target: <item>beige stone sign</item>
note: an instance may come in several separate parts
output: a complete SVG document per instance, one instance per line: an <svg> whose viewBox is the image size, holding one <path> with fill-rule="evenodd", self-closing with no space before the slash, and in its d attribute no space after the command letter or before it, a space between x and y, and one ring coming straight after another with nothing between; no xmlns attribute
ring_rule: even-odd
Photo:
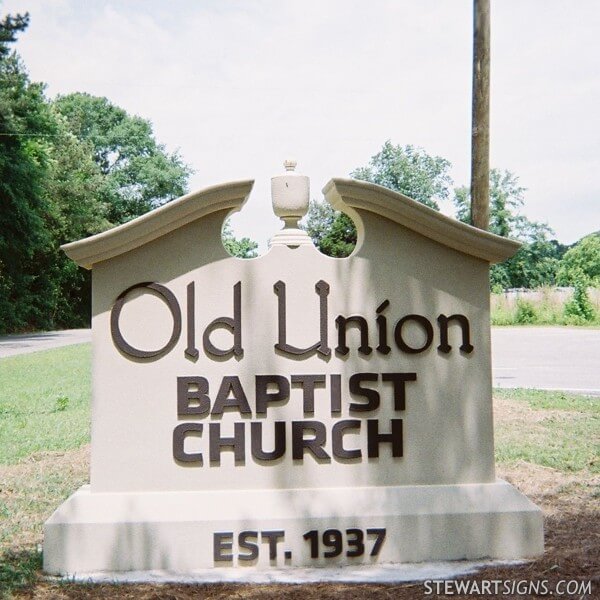
<svg viewBox="0 0 600 600"><path fill-rule="evenodd" d="M488 266L513 255L519 244L452 220L404 196L369 183L333 178L323 190L327 200L351 216L358 228L358 245L351 257L337 260L320 254L297 225L308 203L308 180L287 164L287 174L273 178L273 209L286 222L264 256L244 261L227 255L220 238L226 215L241 208L252 187L252 181L231 182L190 194L115 229L63 247L69 256L93 274L93 388L91 480L60 506L45 525L44 566L49 573L71 574L102 571L161 570L184 573L215 567L262 569L535 556L543 551L542 513L512 486L496 478L494 470Z"/></svg>

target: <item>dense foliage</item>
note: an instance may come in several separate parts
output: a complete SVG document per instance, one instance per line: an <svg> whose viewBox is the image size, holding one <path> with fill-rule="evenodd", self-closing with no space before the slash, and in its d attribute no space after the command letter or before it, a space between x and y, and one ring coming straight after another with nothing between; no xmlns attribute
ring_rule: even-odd
<svg viewBox="0 0 600 600"><path fill-rule="evenodd" d="M18 58L6 50L7 41L14 41L14 33L26 26L26 19L12 21L5 19L2 24L2 31L0 49L0 331L22 327L30 323L34 326L42 326L43 315L51 309L53 291L49 274L46 270L40 271L37 266L44 263L52 242L46 223L50 208L45 188L45 181L51 162L49 138L57 131L49 106L44 101L42 86L30 83Z"/></svg>
<svg viewBox="0 0 600 600"><path fill-rule="evenodd" d="M340 258L349 256L355 247L357 239L357 233L355 225L348 215L334 210L330 204L326 202L310 201L309 210L301 225L312 239L314 244L323 253L329 256Z"/></svg>
<svg viewBox="0 0 600 600"><path fill-rule="evenodd" d="M176 154L170 154L155 140L150 122L130 115L104 98L98 98L85 94L71 94L52 101L45 97L43 84L31 82L24 66L10 45L28 25L28 15L6 16L0 23L0 332L82 326L90 324L90 274L79 268L60 251L61 244L94 234L137 216L185 192L189 169Z"/></svg>
<svg viewBox="0 0 600 600"><path fill-rule="evenodd" d="M76 93L58 97L53 103L54 108L63 119L69 131L88 147L103 177L102 199L107 209L107 219L114 224L125 222L185 193L187 180L190 170L176 153L170 154L155 140L150 122L137 116L132 116L105 98L96 97L83 93Z"/></svg>
<svg viewBox="0 0 600 600"><path fill-rule="evenodd" d="M578 280L582 280L588 285L596 287L600 287L600 231L585 237L565 253L560 265L558 272L558 281L559 285L572 286L576 285Z"/></svg>
<svg viewBox="0 0 600 600"><path fill-rule="evenodd" d="M222 233L222 238L223 244L228 253L233 256L239 258L254 258L258 256L258 243L247 237L244 237L239 239L234 236L229 219L225 221Z"/></svg>

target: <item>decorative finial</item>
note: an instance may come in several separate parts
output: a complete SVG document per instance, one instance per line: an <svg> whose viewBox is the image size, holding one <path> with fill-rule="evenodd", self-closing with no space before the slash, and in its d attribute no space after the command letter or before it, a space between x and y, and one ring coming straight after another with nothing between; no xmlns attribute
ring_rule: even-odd
<svg viewBox="0 0 600 600"><path fill-rule="evenodd" d="M310 237L298 227L298 222L307 212L309 205L309 178L295 171L297 161L292 159L286 159L283 164L286 171L283 175L276 176L271 179L272 203L275 214L284 221L284 228L271 239L270 245L284 245L292 248L302 245L313 245Z"/></svg>
<svg viewBox="0 0 600 600"><path fill-rule="evenodd" d="M286 171L295 171L295 169L297 165L297 161L293 159L288 159L283 162Z"/></svg>

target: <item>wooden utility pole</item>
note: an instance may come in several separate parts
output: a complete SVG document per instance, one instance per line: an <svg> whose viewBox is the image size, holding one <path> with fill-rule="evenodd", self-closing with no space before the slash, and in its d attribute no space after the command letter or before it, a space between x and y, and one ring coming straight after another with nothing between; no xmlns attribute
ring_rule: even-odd
<svg viewBox="0 0 600 600"><path fill-rule="evenodd" d="M474 0L473 78L472 99L472 143L471 174L471 222L474 226L485 230L489 229L489 109L490 87L490 0Z"/></svg>

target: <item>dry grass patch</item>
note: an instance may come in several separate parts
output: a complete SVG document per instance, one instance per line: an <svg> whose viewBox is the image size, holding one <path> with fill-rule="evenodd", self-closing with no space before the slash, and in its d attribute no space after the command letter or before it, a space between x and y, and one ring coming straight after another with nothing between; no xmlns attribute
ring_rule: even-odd
<svg viewBox="0 0 600 600"><path fill-rule="evenodd" d="M0 528L0 554L14 548L29 549L41 543L43 523L58 506L65 499L76 489L89 480L89 445L79 449L66 452L52 452L36 453L20 463L12 465L0 465L0 495L2 515L6 520Z"/></svg>
<svg viewBox="0 0 600 600"><path fill-rule="evenodd" d="M519 390L497 390L494 401L496 459L499 464L517 464L523 462L550 468L567 473L583 473L600 474L600 400L596 398L588 398L569 395L558 392L546 392Z"/></svg>

